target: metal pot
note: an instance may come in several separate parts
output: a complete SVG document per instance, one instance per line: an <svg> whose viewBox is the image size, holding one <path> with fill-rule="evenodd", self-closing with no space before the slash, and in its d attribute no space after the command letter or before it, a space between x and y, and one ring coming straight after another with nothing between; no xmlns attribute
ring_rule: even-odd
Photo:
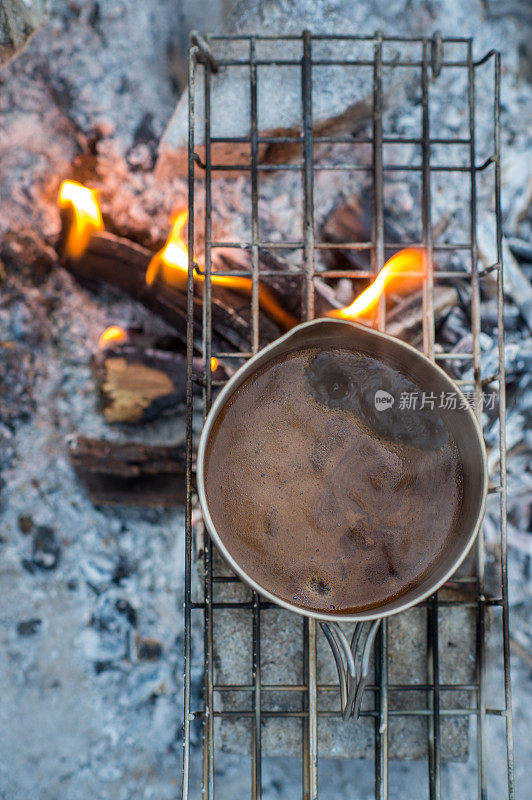
<svg viewBox="0 0 532 800"><path fill-rule="evenodd" d="M356 322L336 319L317 319L300 325L263 349L243 365L228 382L215 401L206 420L200 439L197 463L197 486L206 526L220 553L235 572L256 591L269 600L292 611L319 620L333 651L339 675L343 718L358 712L368 672L372 645L382 618L408 609L436 592L458 568L471 547L482 522L488 482L485 450L482 434L475 416L466 403L456 402L456 408L442 409L440 413L455 442L462 465L463 491L461 507L444 550L421 580L409 589L374 608L365 609L355 613L332 613L311 612L274 595L258 582L250 577L231 554L214 524L207 499L205 483L205 460L210 437L217 419L237 388L259 369L267 365L271 360L288 353L309 348L344 347L371 356L410 375L422 391L439 396L444 393L463 397L450 378L435 364L408 344ZM350 642L340 626L339 622L355 622L356 626Z"/></svg>

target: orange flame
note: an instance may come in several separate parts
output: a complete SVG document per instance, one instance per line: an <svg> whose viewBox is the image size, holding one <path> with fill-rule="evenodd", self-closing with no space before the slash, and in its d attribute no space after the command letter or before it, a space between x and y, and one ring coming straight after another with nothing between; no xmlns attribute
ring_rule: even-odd
<svg viewBox="0 0 532 800"><path fill-rule="evenodd" d="M184 210L176 216L167 240L163 248L155 254L151 260L146 273L146 284L151 285L160 275L164 281L185 291L187 285L188 265L188 249L184 243L183 230L188 221L188 211Z"/></svg>
<svg viewBox="0 0 532 800"><path fill-rule="evenodd" d="M108 344L114 342L123 342L128 340L128 334L124 329L118 326L114 325L108 327L100 336L98 342L98 349L105 349Z"/></svg>
<svg viewBox="0 0 532 800"><path fill-rule="evenodd" d="M158 278L171 285L183 291L187 288L188 264L189 257L183 234L183 230L188 221L188 210L177 214L168 238L163 248L155 254L151 260L146 273L146 281L149 286ZM297 322L294 317L279 306L272 293L264 285L259 285L259 303L272 319L285 329L293 327ZM243 295L251 296L252 290L252 281L248 277L212 275L210 283L214 286L223 286ZM201 283L205 280L203 275L195 273L194 280Z"/></svg>
<svg viewBox="0 0 532 800"><path fill-rule="evenodd" d="M211 372L215 372L218 366L218 361L215 357L211 357L210 362Z"/></svg>
<svg viewBox="0 0 532 800"><path fill-rule="evenodd" d="M427 271L425 254L421 251L413 248L407 248L398 252L387 261L372 284L365 289L349 306L341 309L335 309L328 312L328 316L344 319L352 319L362 316L367 316L374 311L384 290L405 294L411 291L422 283Z"/></svg>
<svg viewBox="0 0 532 800"><path fill-rule="evenodd" d="M81 257L85 251L94 231L103 229L103 222L95 191L90 189L75 181L66 180L61 183L58 198L59 207L63 209L70 208L73 212L73 219L67 234L65 245L66 253L72 258L76 259Z"/></svg>

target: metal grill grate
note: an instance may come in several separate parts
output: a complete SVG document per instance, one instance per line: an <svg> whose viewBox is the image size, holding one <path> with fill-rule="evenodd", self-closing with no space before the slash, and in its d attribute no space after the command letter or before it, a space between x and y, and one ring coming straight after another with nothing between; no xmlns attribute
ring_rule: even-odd
<svg viewBox="0 0 532 800"><path fill-rule="evenodd" d="M215 718L236 715L250 720L250 797L262 797L262 729L266 717L301 719L301 797L310 799L318 797L319 718L341 715L320 706L321 693L335 687L318 684L316 622L304 619L302 633L303 681L298 684L266 683L261 679L261 618L269 605L253 594L251 601L216 602L214 591L216 584L237 579L217 574L210 540L205 541L203 556L203 597L195 600L192 587L195 567L192 522L194 385L202 385L204 417L210 407L212 387L210 360L212 353L211 324L211 251L218 246L245 247L251 256L251 352L259 349L259 301L260 249L302 250L302 298L307 320L314 316L314 277L339 277L334 271L315 273L315 251L336 246L371 251L372 273L342 271L342 277L374 275L384 263L388 249L398 247L384 240L383 181L387 168L384 149L387 144L413 143L421 146L421 165L405 167L421 174L421 241L403 243L427 248L431 270L423 290L423 351L444 365L457 355L434 350L433 286L442 280L467 282L470 305L472 351L458 356L470 360L473 368L476 414L481 419L481 391L487 386L499 393L500 469L496 480L491 475L490 492L500 496L500 557L498 590L487 595L483 535L478 538L475 576L461 579L474 587L469 600L433 598L422 605L427 616L426 684L395 685L389 680L388 621L382 623L376 649L374 682L366 688L372 703L361 715L374 718L375 798L389 797L389 720L395 715L419 716L427 721L428 797L442 797L440 731L443 717L472 714L476 721L478 792L481 799L488 795L487 719L495 715L505 725L508 798L514 798L513 753L510 686L506 546L505 410L499 136L500 53L493 51L479 60L473 60L471 39L399 38L382 36L313 36L305 31L301 37L248 36L193 38L189 62L189 249L188 316L192 321L194 298L194 226L202 218L205 242L203 326L202 346L205 368L202 377L194 374L192 360L196 332L189 323L187 403L187 467L183 798L198 797L200 789L191 778L195 775L202 784L202 798L215 797ZM294 141L294 137L259 137L257 106L259 66L300 69L301 89L301 163L281 167L301 171L303 190L302 241L265 242L259 236L259 173L270 166L259 163L259 147L265 143ZM372 149L371 167L358 167L355 159L334 169L367 169L372 183L372 241L331 245L317 241L314 213L314 184L318 168L313 151L317 142L367 143ZM312 74L317 64L366 66L372 69L373 116L371 137L314 137L312 107ZM250 164L213 164L212 144L219 141L211 121L211 73L234 67L249 71L250 135L236 140L249 146ZM247 171L251 189L251 236L248 242L220 243L212 239L212 178L220 169ZM453 605L475 609L476 621L476 679L469 684L450 684L440 679L439 619L443 609ZM249 641L252 682L237 687L217 684L214 654L217 632L215 612L246 607L252 616ZM418 71L421 89L421 137L413 139L383 134L383 69L386 65ZM455 171L463 180L470 207L469 242L434 243L431 213L431 179L443 171ZM467 77L467 137L437 138L429 131L432 82L449 67L462 72ZM496 276L498 316L498 374L482 376L480 354L480 283L492 273ZM494 625L500 625L504 679L504 703L498 708L488 704L486 681L486 624L493 607L501 609ZM490 208L481 210L494 215L496 228L496 260L489 268L479 269L477 246L477 184L480 173L491 176ZM490 98L490 130L493 153L477 164L475 78L480 67L493 69L494 94ZM204 702L200 709L192 708L192 631L195 615L203 617ZM316 42L365 43L371 48L372 58L312 58ZM257 45L266 42L301 42L300 58L257 58ZM195 153L195 107L197 74L204 80L204 158ZM265 710L263 700L268 691L299 693L300 711ZM432 147L458 145L468 148L467 165L451 162L444 166L431 163ZM467 255L469 270L440 270L433 267L433 254L457 251ZM422 707L399 711L389 702L395 691L420 690L426 701ZM241 691L248 700L239 711L219 711L215 698L225 690ZM200 212L195 203L194 166L203 168L205 204ZM458 689L467 692L471 705L466 709L442 702L442 695ZM203 769L191 768L200 729L203 737ZM238 52L233 58L218 58L216 49L221 42ZM387 58L384 48L392 43L400 57ZM381 303L377 324L385 329L385 307ZM460 48L464 55L446 59L447 51ZM418 57L400 53L414 46L420 48Z"/></svg>

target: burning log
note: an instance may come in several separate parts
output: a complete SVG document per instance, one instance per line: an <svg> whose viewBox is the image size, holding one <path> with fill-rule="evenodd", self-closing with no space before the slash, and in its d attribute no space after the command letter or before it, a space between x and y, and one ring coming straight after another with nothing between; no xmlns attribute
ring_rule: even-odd
<svg viewBox="0 0 532 800"><path fill-rule="evenodd" d="M329 264L335 268L358 269L367 271L371 269L371 250L357 250L346 248L340 248L342 244L349 242L369 242L372 238L372 213L371 198L369 193L363 191L360 195L352 196L345 202L335 207L326 219L322 229L323 241L338 245L337 249L325 251L325 257ZM386 215L384 221L384 237L386 242L391 243L397 242L397 251L401 246L401 234Z"/></svg>
<svg viewBox="0 0 532 800"><path fill-rule="evenodd" d="M421 284L427 273L427 260L424 252L414 248L404 248L387 260L375 279L349 306L328 312L328 316L349 319L371 316L376 310L381 297L385 291L397 293L401 296L410 293Z"/></svg>
<svg viewBox="0 0 532 800"><path fill-rule="evenodd" d="M89 281L100 280L120 288L173 325L181 338L185 339L189 256L182 231L189 220L186 210L177 216L164 247L153 256L145 248L104 232L102 218L94 192L75 182L64 181L58 197L64 214L62 242L68 256L67 265L75 275ZM216 349L220 342L245 351L250 350L253 284L249 274L249 254L232 248L214 248L213 273L210 277L211 299L209 307ZM261 252L261 278L258 288L258 303L262 313L258 339L261 346L277 338L282 331L291 329L303 315L301 281L305 277L290 264L282 264L270 254ZM348 307L339 310L332 288L316 280L316 314L350 319L367 315L374 310L382 292L395 286L399 295L418 287L426 272L426 257L419 249L407 248L393 255L379 272L374 282ZM115 373L119 369L122 382L119 390L128 396L125 410L122 401L115 398L108 405L108 414L115 420L137 421L151 405L153 399L174 394L164 369L162 384L152 387L140 397L132 397L131 386L124 383L126 363L122 360L111 365ZM368 238L363 205L351 201L338 211L343 229L342 237L350 241L357 237ZM193 320L199 340L204 316L203 301L206 277L197 266L194 273ZM106 371L101 380L102 387L111 380ZM138 391L138 365L133 378ZM102 389L105 404L107 388ZM143 372L151 367L144 363ZM245 302L238 300L244 294Z"/></svg>
<svg viewBox="0 0 532 800"><path fill-rule="evenodd" d="M373 286L376 290L379 278L383 276L388 266L396 262L399 266L398 278L402 282L394 288L399 288L402 295L406 289L408 294L399 298L386 317L386 331L392 335L417 346L423 341L423 296L421 291L412 291L416 282L401 276L401 267L407 255L412 268L424 273L427 265L419 262L420 252L410 248L400 250L401 234L389 219L384 219L384 237L387 242L397 243L397 252L389 258L374 284L361 294L351 306L338 312L331 312L330 316L348 316L364 303L366 294L371 294ZM370 250L356 250L340 247L346 242L371 241L371 197L364 192L357 196L353 196L332 211L325 223L322 232L325 241L339 245L337 249L326 251L326 257L331 266L349 269L369 270L371 267ZM433 290L433 305L434 317L436 324L460 303L457 289L449 286L436 285ZM375 299L379 293L374 291ZM388 283L387 290L392 288ZM405 263L407 270L409 265Z"/></svg>
<svg viewBox="0 0 532 800"><path fill-rule="evenodd" d="M157 277L151 285L146 284L145 276L153 254L147 249L128 240L106 232L95 232L86 250L79 259L66 259L64 265L75 277L90 284L103 283L116 287L145 306L172 326L181 340L186 342L187 306L187 294ZM243 302L241 297L228 290L218 291L212 299L212 322L215 340L221 348L226 347L248 351L250 346L250 320L249 301ZM263 315L262 336L268 342L276 338L282 333L278 325ZM196 294L194 300L194 322L198 340L201 339L202 298Z"/></svg>
<svg viewBox="0 0 532 800"><path fill-rule="evenodd" d="M305 277L294 265L278 256L273 256L268 250L261 250L259 259L261 268L275 274L261 275L261 283L269 289L275 298L294 319L298 321L304 319L304 310L302 306L302 299L304 292L302 285ZM231 248L224 249L220 248L213 255L213 260L217 269L222 268L229 271L248 270L250 266L249 257L244 251ZM334 289L319 278L314 277L315 299L315 316L323 316L338 306L335 296Z"/></svg>
<svg viewBox="0 0 532 800"><path fill-rule="evenodd" d="M93 359L93 368L104 417L108 423L137 423L150 421L169 411L174 411L186 402L186 353L179 340L154 338L137 331L126 332L113 327L102 334L98 351ZM211 361L211 369L222 374L223 370L214 357ZM201 373L203 365L200 358L194 359L197 373Z"/></svg>
<svg viewBox="0 0 532 800"><path fill-rule="evenodd" d="M185 501L185 474L186 456L184 446L156 446L133 442L124 444L79 436L69 447L70 458L76 474L85 485L90 499L96 505L117 505L162 506L166 507L181 504Z"/></svg>
<svg viewBox="0 0 532 800"><path fill-rule="evenodd" d="M415 346L419 345L423 339L423 293L419 291L401 299L387 315L386 322L386 332ZM434 318L437 323L459 304L459 293L454 287L438 285L433 289L433 304Z"/></svg>
<svg viewBox="0 0 532 800"><path fill-rule="evenodd" d="M104 283L117 288L143 305L171 325L181 340L186 342L187 318L187 298L185 293L157 279L150 287L146 283L145 276L153 254L147 249L124 238L102 231L94 233L83 255L77 259L66 259L63 264L75 277L90 284ZM249 323L238 311L217 297L213 301L213 325L217 338L231 347L239 349L249 349ZM201 325L202 305L201 298L195 297L195 327L198 338L201 338Z"/></svg>
<svg viewBox="0 0 532 800"><path fill-rule="evenodd" d="M67 267L76 277L89 282L104 282L116 287L142 303L173 326L182 340L186 338L188 255L182 231L187 221L186 213L179 215L164 247L154 256L145 248L126 239L104 232L101 214L93 191L75 182L66 181L61 185L59 200L62 210L63 228L58 247ZM211 279L212 292L211 309L213 330L223 349L230 347L246 351L250 349L251 301L252 282L250 278L241 276L213 275ZM262 345L269 342L297 323L297 319L283 307L280 296L261 283L259 287L259 301L262 311L259 337ZM194 316L197 335L201 340L204 276L198 271L195 275Z"/></svg>

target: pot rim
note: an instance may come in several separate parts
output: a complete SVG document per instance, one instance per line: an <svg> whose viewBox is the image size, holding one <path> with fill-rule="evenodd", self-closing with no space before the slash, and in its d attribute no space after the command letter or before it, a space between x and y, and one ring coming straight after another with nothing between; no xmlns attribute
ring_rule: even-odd
<svg viewBox="0 0 532 800"><path fill-rule="evenodd" d="M435 593L454 573L462 563L471 549L483 521L488 489L487 460L483 435L478 420L469 405L462 408L469 416L478 439L483 464L482 477L482 498L477 517L470 534L458 556L442 577L421 594L395 608L382 611L378 607L350 614L341 614L309 611L274 595L250 577L229 552L217 531L211 516L205 490L204 473L206 446L215 420L234 390L242 381L241 372L266 356L303 329L323 325L345 325L370 331L374 335L412 352L415 357L422 359L443 378L453 392L460 389L439 365L411 345L389 334L373 329L354 320L327 318L314 319L300 324L261 349L244 363L228 381L212 405L204 423L199 442L196 469L197 488L204 521L210 535L224 559L243 581L263 597L277 605L305 617L325 622L359 622L380 619L399 613L417 605Z"/></svg>

